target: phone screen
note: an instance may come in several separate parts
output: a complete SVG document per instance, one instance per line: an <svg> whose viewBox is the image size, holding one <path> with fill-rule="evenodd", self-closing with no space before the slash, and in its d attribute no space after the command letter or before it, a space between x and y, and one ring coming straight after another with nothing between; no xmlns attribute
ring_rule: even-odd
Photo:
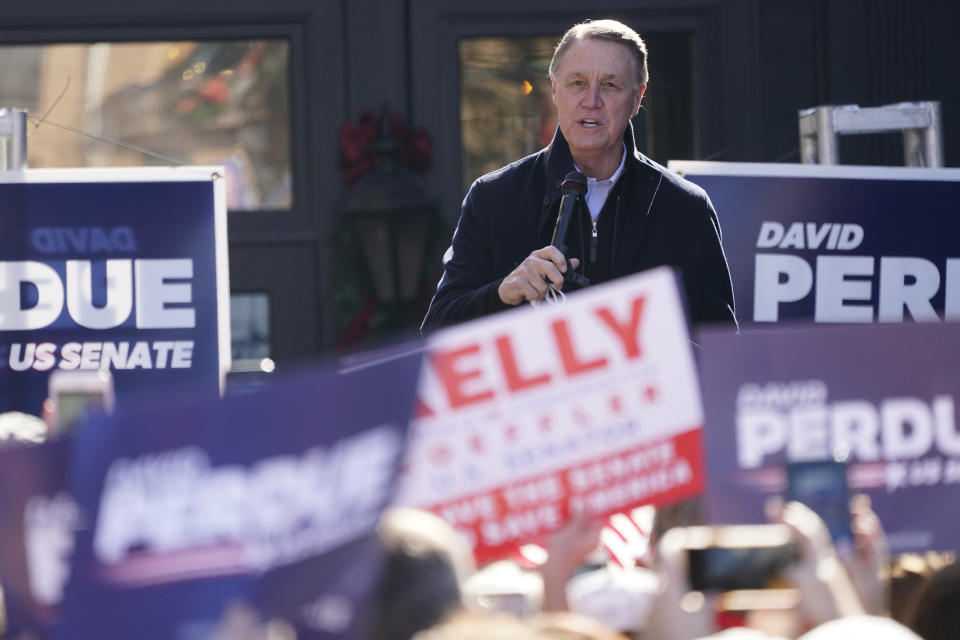
<svg viewBox="0 0 960 640"><path fill-rule="evenodd" d="M789 586L786 582L780 578L784 571L797 560L799 551L795 542L784 545L764 547L712 547L688 549L689 574L691 586L695 591L727 591L751 589L765 589Z"/></svg>
<svg viewBox="0 0 960 640"><path fill-rule="evenodd" d="M850 521L849 496L845 464L831 460L791 463L787 465L787 486L786 499L798 501L808 506L822 518L827 526L836 547L851 545L853 541Z"/></svg>
<svg viewBox="0 0 960 640"><path fill-rule="evenodd" d="M58 423L65 429L71 427L91 411L104 411L104 397L102 392L96 391L81 392L77 391L65 391L58 394L55 400Z"/></svg>

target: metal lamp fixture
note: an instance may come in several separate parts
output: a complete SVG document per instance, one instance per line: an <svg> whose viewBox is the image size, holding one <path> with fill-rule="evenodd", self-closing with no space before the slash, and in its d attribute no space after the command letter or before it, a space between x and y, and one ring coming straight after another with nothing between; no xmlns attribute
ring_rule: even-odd
<svg viewBox="0 0 960 640"><path fill-rule="evenodd" d="M358 237L379 301L384 302L396 302L410 300L417 296L430 221L434 207L433 202L427 197L419 179L414 172L398 165L394 159L400 145L390 135L388 119L385 114L381 121L379 136L374 147L383 161L356 182L345 203L345 216Z"/></svg>

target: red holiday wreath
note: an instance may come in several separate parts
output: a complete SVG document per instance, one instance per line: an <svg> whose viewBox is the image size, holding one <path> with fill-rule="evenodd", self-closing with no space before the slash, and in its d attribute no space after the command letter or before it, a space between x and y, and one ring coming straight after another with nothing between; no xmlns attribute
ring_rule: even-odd
<svg viewBox="0 0 960 640"><path fill-rule="evenodd" d="M352 186L358 179L383 161L382 153L376 144L381 128L383 116L372 111L364 111L357 123L345 123L341 126L339 136L340 162L345 183ZM431 165L432 146L429 135L423 126L409 127L399 113L394 112L387 116L387 130L391 139L396 145L395 161L399 165L420 173L425 172Z"/></svg>

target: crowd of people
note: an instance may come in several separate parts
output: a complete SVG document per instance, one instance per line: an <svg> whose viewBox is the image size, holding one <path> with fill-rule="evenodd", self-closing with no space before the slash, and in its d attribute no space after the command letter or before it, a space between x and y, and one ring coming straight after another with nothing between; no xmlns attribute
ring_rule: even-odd
<svg viewBox="0 0 960 640"><path fill-rule="evenodd" d="M825 522L805 504L772 498L765 505L769 522L787 530L797 555L760 589L696 589L691 582L690 551L693 539L714 528L701 525L703 511L698 499L656 510L649 506L601 520L577 514L539 546L529 545L512 556L477 568L468 540L446 521L429 512L406 507L392 507L383 514L377 533L386 554L383 569L360 628L359 640L551 640L694 640L707 637L737 640L839 640L867 638L874 640L951 640L960 636L960 566L951 552L910 553L891 558L882 525L865 495L855 495L849 504L853 545L835 545ZM44 439L42 420L6 413L0 420L0 441L31 443ZM764 543L748 538L756 528L739 527L740 540L714 541L719 545L748 548ZM249 624L239 624L244 637L263 637L252 613Z"/></svg>
<svg viewBox="0 0 960 640"><path fill-rule="evenodd" d="M706 527L678 522L677 514L697 513L683 505L658 511L648 537L649 551L624 561L622 554L612 554L601 541L601 531L608 521L576 517L548 539L545 559L535 562L520 554L476 570L468 543L447 522L426 512L401 507L387 511L379 531L389 558L372 606L372 624L364 631L363 640L477 640L490 638L614 640L619 639L694 640L700 638L838 640L869 638L876 640L943 640L960 637L960 567L950 553L889 555L882 526L862 494L850 501L854 545L837 549L824 522L813 510L798 502L768 501L769 521L786 526L799 553L765 589L696 591L691 587L688 561L691 538ZM738 540L736 544L750 546L751 540Z"/></svg>

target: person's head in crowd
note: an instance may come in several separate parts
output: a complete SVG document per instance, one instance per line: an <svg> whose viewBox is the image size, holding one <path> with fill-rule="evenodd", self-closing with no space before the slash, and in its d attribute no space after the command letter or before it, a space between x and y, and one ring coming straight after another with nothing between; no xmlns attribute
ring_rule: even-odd
<svg viewBox="0 0 960 640"><path fill-rule="evenodd" d="M912 610L907 616L906 624L925 640L955 640L960 637L960 565L956 561L945 566L928 578L913 600Z"/></svg>
<svg viewBox="0 0 960 640"><path fill-rule="evenodd" d="M604 619L583 615L573 612L548 612L531 620L533 624L541 632L546 640L627 640L627 637L612 628Z"/></svg>
<svg viewBox="0 0 960 640"><path fill-rule="evenodd" d="M289 623L279 618L263 621L255 608L247 603L236 601L229 604L225 607L217 623L207 636L208 640L296 640L296 633Z"/></svg>
<svg viewBox="0 0 960 640"><path fill-rule="evenodd" d="M530 623L529 619L521 618L507 613L488 611L474 611L466 609L454 613L440 623L413 636L413 640L547 640L546 636Z"/></svg>
<svg viewBox="0 0 960 640"><path fill-rule="evenodd" d="M43 442L49 433L46 423L40 418L33 415L15 411L0 413L0 446L16 443L35 444Z"/></svg>
<svg viewBox="0 0 960 640"><path fill-rule="evenodd" d="M454 614L434 627L416 634L412 640L628 640L624 636L611 629L601 621L569 612L552 612L547 614L523 618L500 612L483 612L464 610Z"/></svg>
<svg viewBox="0 0 960 640"><path fill-rule="evenodd" d="M956 559L953 553L942 554L930 551L924 554L914 553L900 554L892 564L889 609L891 617L900 622L909 625L908 617L912 614L915 605L915 601L922 588L933 574Z"/></svg>
<svg viewBox="0 0 960 640"><path fill-rule="evenodd" d="M896 558L891 569L890 614L893 619L905 624L907 616L912 612L913 601L932 572L921 554L905 553Z"/></svg>
<svg viewBox="0 0 960 640"><path fill-rule="evenodd" d="M396 507L386 511L377 530L387 555L380 582L374 596L374 621L365 637L369 640L406 640L419 631L429 628L462 606L461 584L474 569L472 553L466 540L444 520L426 511L401 507Z"/></svg>
<svg viewBox="0 0 960 640"><path fill-rule="evenodd" d="M576 574L567 582L567 599L571 611L602 621L617 631L633 634L643 631L660 586L657 576L652 570L638 567L622 567L608 565L601 568Z"/></svg>
<svg viewBox="0 0 960 640"><path fill-rule="evenodd" d="M537 572L523 568L514 560L506 559L488 564L473 575L463 584L463 593L466 606L475 610L507 613L522 616L529 616L542 610L544 585L541 577Z"/></svg>
<svg viewBox="0 0 960 640"><path fill-rule="evenodd" d="M770 635L760 630L747 627L740 627L738 626L725 629L714 634L697 639L698 640L786 640L781 636Z"/></svg>
<svg viewBox="0 0 960 640"><path fill-rule="evenodd" d="M859 615L840 618L826 622L803 634L798 640L920 640L919 636L905 626L887 617L867 615Z"/></svg>

